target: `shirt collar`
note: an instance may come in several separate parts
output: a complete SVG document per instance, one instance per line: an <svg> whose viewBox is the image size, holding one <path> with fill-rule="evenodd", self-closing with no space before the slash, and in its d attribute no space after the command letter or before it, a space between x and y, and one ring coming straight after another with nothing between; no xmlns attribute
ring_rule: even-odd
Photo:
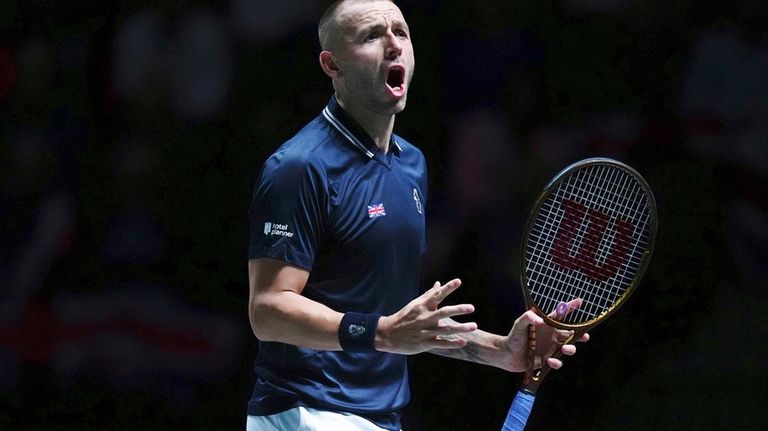
<svg viewBox="0 0 768 431"><path fill-rule="evenodd" d="M351 116L347 114L338 102L334 94L328 104L323 110L322 114L326 119L338 132L342 134L351 145L365 155L368 159L372 159L380 150L376 145L373 140ZM393 135L390 143L390 147L398 156L404 149L398 144Z"/></svg>

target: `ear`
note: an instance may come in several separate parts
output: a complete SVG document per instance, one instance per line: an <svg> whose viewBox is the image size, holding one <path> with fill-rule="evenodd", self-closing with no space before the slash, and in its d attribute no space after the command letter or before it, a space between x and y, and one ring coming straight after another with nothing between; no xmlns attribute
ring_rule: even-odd
<svg viewBox="0 0 768 431"><path fill-rule="evenodd" d="M325 74L334 79L339 78L342 74L341 70L335 60L333 52L328 51L322 51L319 56L320 65Z"/></svg>

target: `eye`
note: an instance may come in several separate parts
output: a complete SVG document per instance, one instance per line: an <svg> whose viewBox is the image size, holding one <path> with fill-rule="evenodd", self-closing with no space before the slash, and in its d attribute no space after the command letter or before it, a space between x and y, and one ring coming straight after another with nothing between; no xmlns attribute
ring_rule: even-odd
<svg viewBox="0 0 768 431"><path fill-rule="evenodd" d="M408 32L402 29L398 29L394 31L394 33L395 35L402 38L408 38Z"/></svg>
<svg viewBox="0 0 768 431"><path fill-rule="evenodd" d="M374 41L380 37L379 32L371 32L373 33L369 33L364 39L364 42L369 42Z"/></svg>

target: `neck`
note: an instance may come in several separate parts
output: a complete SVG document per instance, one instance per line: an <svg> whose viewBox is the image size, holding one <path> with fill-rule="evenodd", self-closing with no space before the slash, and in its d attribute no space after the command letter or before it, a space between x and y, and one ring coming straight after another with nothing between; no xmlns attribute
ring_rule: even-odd
<svg viewBox="0 0 768 431"><path fill-rule="evenodd" d="M372 139L377 146L385 154L388 152L394 125L395 118L395 114L389 114L381 115L362 109L358 106L345 101L337 94L337 100L340 105L365 131Z"/></svg>

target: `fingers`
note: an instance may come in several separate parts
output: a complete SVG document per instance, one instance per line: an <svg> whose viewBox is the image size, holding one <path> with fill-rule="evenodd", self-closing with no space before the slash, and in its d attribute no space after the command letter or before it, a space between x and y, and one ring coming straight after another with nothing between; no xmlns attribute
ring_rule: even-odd
<svg viewBox="0 0 768 431"><path fill-rule="evenodd" d="M444 284L437 282L428 290L392 315L383 317L385 324L380 323L377 332L383 333L382 338L387 340L386 351L394 353L413 354L432 349L455 349L464 347L467 343L467 339L462 339L461 335L477 330L476 322L460 323L453 320L452 316L466 315L474 312L474 308L471 304L449 305L439 308L440 303L461 285L461 280L454 279Z"/></svg>
<svg viewBox="0 0 768 431"><path fill-rule="evenodd" d="M587 332L583 334L577 338L573 331L569 330L556 330L554 334L554 339L557 343L561 344L568 343L570 344L576 342L586 342L590 340L590 336Z"/></svg>
<svg viewBox="0 0 768 431"><path fill-rule="evenodd" d="M463 304L446 306L438 308L439 304L449 295L457 289L461 284L461 279L453 279L442 286L438 280L431 288L421 296L425 301L426 308L434 313L428 319L436 323L437 326L444 329L463 328L454 332L469 332L476 329L477 325L473 323L460 325L452 321L452 324L443 324L442 320L455 316L471 314L475 311L474 306L470 304Z"/></svg>
<svg viewBox="0 0 768 431"><path fill-rule="evenodd" d="M430 329L421 331L422 337L422 342L425 349L459 349L466 346L468 341L458 335L471 332L477 329L477 325L473 322L469 323L458 323L454 321L447 322L441 321L436 329Z"/></svg>
<svg viewBox="0 0 768 431"><path fill-rule="evenodd" d="M562 344L569 343L573 341L574 331L570 330L555 330L553 334L553 338L556 343Z"/></svg>
<svg viewBox="0 0 768 431"><path fill-rule="evenodd" d="M435 283L431 289L426 292L423 296L427 302L427 306L429 309L434 311L441 302L461 285L461 279L454 279L441 286L439 281Z"/></svg>
<svg viewBox="0 0 768 431"><path fill-rule="evenodd" d="M572 300L567 303L569 311L575 310L579 308L580 308L583 303L583 299L579 298L575 298L577 299Z"/></svg>
<svg viewBox="0 0 768 431"><path fill-rule="evenodd" d="M548 317L558 320L562 320L566 316L583 305L583 301L581 298L577 298L567 302L561 303L553 310L548 314Z"/></svg>
<svg viewBox="0 0 768 431"><path fill-rule="evenodd" d="M565 330L559 329L546 325L542 325L543 320L530 310L520 317L515 323L522 322L537 326L537 334L540 330L542 335L546 334L546 338L551 344L542 343L540 351L537 345L537 352L541 354L540 358L550 369L560 369L564 364L560 357L561 355L574 356L577 352L576 342L587 342L590 338L589 333L579 334L571 330ZM556 320L562 320L566 315L583 306L584 302L581 298L577 298L570 301L562 303L547 316Z"/></svg>
<svg viewBox="0 0 768 431"><path fill-rule="evenodd" d="M556 370L561 368L563 364L563 362L558 359L551 357L547 359L547 365L551 368Z"/></svg>
<svg viewBox="0 0 768 431"><path fill-rule="evenodd" d="M561 350L563 354L570 356L574 355L576 352L576 346L571 344L566 344L561 347Z"/></svg>
<svg viewBox="0 0 768 431"><path fill-rule="evenodd" d="M554 357L547 358L547 364L550 368L555 369L559 369L563 366L563 362L559 359ZM569 356L573 356L576 352L576 346L571 344L567 344L562 346L561 350L563 354Z"/></svg>
<svg viewBox="0 0 768 431"><path fill-rule="evenodd" d="M561 346L561 353L567 356L572 356L576 354L577 349L575 345L571 344L566 344ZM547 365L551 368L556 370L561 368L563 366L563 362L559 359L555 357L549 357L547 360Z"/></svg>
<svg viewBox="0 0 768 431"><path fill-rule="evenodd" d="M450 319L442 319L438 325L438 329L432 330L425 330L423 334L429 334L432 338L427 343L431 348L446 349L457 349L466 346L468 340L457 335L464 333L471 332L477 329L477 324L473 322L467 323L459 323Z"/></svg>
<svg viewBox="0 0 768 431"><path fill-rule="evenodd" d="M459 337L443 338L445 337L437 337L427 343L429 349L459 349L465 347L468 341Z"/></svg>
<svg viewBox="0 0 768 431"><path fill-rule="evenodd" d="M454 321L450 319L443 319L438 322L437 329L433 331L439 336L446 334L450 335L462 333L471 332L477 329L477 325L475 322L461 323Z"/></svg>
<svg viewBox="0 0 768 431"><path fill-rule="evenodd" d="M445 306L440 308L435 311L434 316L439 319L442 319L454 316L465 315L473 313L475 310L473 305L469 304L461 304L459 305Z"/></svg>

